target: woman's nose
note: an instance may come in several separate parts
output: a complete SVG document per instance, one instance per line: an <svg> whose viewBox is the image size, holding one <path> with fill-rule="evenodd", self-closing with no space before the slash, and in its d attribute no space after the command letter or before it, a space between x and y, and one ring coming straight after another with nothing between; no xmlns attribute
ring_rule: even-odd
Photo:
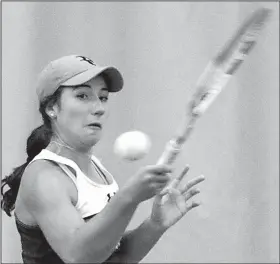
<svg viewBox="0 0 280 264"><path fill-rule="evenodd" d="M99 100L95 102L94 105L94 109L93 114L97 116L101 116L104 115L105 111L105 108L103 104L100 100Z"/></svg>

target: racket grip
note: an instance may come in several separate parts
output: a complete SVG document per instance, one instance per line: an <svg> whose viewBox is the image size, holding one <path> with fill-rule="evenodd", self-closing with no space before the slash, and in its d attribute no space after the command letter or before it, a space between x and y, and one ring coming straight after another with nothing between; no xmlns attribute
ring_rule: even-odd
<svg viewBox="0 0 280 264"><path fill-rule="evenodd" d="M174 162L176 158L181 151L182 147L182 144L177 142L175 139L171 139L166 145L165 149L163 153L159 159L157 163L159 165L163 164L170 165Z"/></svg>

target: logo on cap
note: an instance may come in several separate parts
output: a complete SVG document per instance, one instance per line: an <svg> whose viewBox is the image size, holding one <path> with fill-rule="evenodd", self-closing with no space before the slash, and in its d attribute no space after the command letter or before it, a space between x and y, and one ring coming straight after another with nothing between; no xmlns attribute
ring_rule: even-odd
<svg viewBox="0 0 280 264"><path fill-rule="evenodd" d="M81 58L80 62L81 61L85 61L92 65L97 66L96 63L91 60L91 59L84 56L76 56L77 58Z"/></svg>

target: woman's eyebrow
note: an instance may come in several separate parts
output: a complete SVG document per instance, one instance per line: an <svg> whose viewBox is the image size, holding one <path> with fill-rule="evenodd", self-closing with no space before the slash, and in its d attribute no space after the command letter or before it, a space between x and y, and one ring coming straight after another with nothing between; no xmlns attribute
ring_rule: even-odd
<svg viewBox="0 0 280 264"><path fill-rule="evenodd" d="M79 85L73 86L73 90L75 90L81 88L90 88L91 90L91 86L86 84L81 84Z"/></svg>
<svg viewBox="0 0 280 264"><path fill-rule="evenodd" d="M109 89L105 87L100 90L101 91L109 92Z"/></svg>
<svg viewBox="0 0 280 264"><path fill-rule="evenodd" d="M73 86L73 90L79 89L82 88L87 88L91 89L91 86L86 84L80 84L82 85ZM100 91L109 92L109 89L105 87L103 88L101 88Z"/></svg>

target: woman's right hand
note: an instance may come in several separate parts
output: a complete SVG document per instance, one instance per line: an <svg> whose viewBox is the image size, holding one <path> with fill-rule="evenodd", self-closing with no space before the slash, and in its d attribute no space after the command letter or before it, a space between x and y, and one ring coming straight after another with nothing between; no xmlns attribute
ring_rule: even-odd
<svg viewBox="0 0 280 264"><path fill-rule="evenodd" d="M170 173L174 170L170 166L164 165L149 165L151 166L146 166L140 169L135 175L131 177L125 185L124 189L128 194L133 201L134 202L139 203L143 201L147 200L153 197L157 194L159 194L170 180Z"/></svg>

